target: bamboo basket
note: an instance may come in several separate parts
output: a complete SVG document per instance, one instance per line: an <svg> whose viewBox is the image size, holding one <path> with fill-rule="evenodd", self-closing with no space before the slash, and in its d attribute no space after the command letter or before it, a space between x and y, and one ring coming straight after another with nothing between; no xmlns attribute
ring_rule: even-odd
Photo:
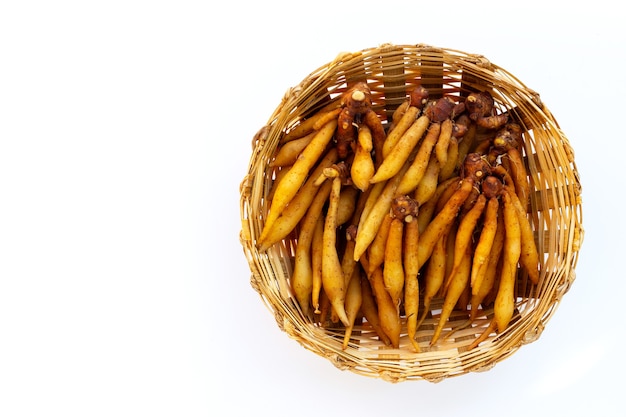
<svg viewBox="0 0 626 417"><path fill-rule="evenodd" d="M275 317L278 327L307 349L327 359L340 369L392 382L423 380L434 382L472 372L486 371L515 352L522 346L537 340L575 279L575 267L583 237L581 199L581 186L572 148L557 122L537 93L527 87L513 75L480 55L426 45L385 45L352 53L344 53L311 73L298 85L288 90L268 121L255 136L248 172L241 184L241 242L251 270L251 285ZM531 192L529 211L541 259L540 283L533 285L523 278L518 281L518 293L525 294L516 299L516 311L512 322L504 332L491 335L485 342L470 350L466 348L488 325L492 312L487 310L469 327L434 345L429 344L443 300L433 299L430 314L418 330L416 337L422 349L420 353L413 352L404 329L399 349L385 346L366 323L355 327L353 338L347 349L342 350L343 332L341 328L322 328L303 315L291 291L290 280L296 243L295 238L288 238L261 254L254 244L262 230L267 208L267 197L273 181L273 171L268 166L277 148L280 138L317 110L338 98L349 86L358 81L366 81L371 88L374 109L385 125L390 119L393 112L405 99L410 88L418 83L429 89L432 98L447 95L463 97L474 91L489 91L494 98L499 111L508 113L524 130L524 158L530 178ZM467 316L456 311L449 321L451 327L465 320Z"/></svg>

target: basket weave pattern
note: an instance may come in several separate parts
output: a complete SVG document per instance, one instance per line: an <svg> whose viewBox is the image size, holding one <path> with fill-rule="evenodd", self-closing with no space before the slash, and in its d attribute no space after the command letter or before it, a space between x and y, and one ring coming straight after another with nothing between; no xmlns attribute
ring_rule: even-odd
<svg viewBox="0 0 626 417"><path fill-rule="evenodd" d="M298 85L288 91L265 125L253 139L249 170L241 184L241 243L251 269L251 284L274 315L278 326L307 349L326 358L339 368L393 382L420 379L436 382L444 378L491 369L495 364L511 355L523 345L537 340L575 279L574 272L583 235L580 182L572 148L552 115L537 94L508 72L482 56L424 45L385 45L353 53L345 53L310 74ZM268 196L274 177L269 164L283 135L331 101L337 100L348 87L358 81L365 81L371 89L374 109L385 125L394 111L406 99L407 91L417 85L426 87L434 98L446 95L465 97L471 92L488 91L492 95L500 112L505 112L524 129L524 157L532 189L529 210L541 259L541 273L538 285L532 285L522 276L518 283L518 294L525 294L516 300L516 316L506 331L492 336L478 347L468 350L468 346L488 325L493 311L485 310L471 326L432 346L427 345L436 324L443 300L435 299L430 307L431 313L417 332L417 341L424 347L420 353L415 353L404 339L398 350L385 346L367 324L355 327L353 334L356 341L342 350L343 329L321 328L302 314L292 293L289 280L297 241L289 237L262 254L255 247L267 214ZM451 327L468 319L463 312L455 312L447 325Z"/></svg>

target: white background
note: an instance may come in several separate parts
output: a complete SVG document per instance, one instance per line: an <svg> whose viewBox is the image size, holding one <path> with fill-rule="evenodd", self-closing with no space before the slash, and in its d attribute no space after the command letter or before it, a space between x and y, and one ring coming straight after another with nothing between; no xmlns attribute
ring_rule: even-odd
<svg viewBox="0 0 626 417"><path fill-rule="evenodd" d="M0 416L227 416L272 413L277 416L368 415L600 415L623 416L624 334L624 224L622 219L624 148L623 120L625 36L620 15L608 1L569 2L566 10L549 2L402 1L228 2L111 0L107 1L3 2L0 8ZM240 244L239 185L248 168L253 134L266 123L287 89L340 53L386 44L425 43L484 55L539 92L572 143L583 186L585 239L578 264L576 281L538 341L523 348L488 372L457 377L435 384L419 381L392 384L342 371L299 345L278 329L273 317L249 285L250 272Z"/></svg>

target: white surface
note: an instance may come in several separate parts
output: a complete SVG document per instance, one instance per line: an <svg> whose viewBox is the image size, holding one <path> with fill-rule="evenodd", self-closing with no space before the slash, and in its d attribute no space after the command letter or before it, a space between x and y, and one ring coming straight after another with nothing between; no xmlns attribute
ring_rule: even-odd
<svg viewBox="0 0 626 417"><path fill-rule="evenodd" d="M619 378L626 372L623 357L624 237L621 197L625 148L621 124L625 35L619 14L604 0L561 8L545 2L370 2L226 2L215 10L208 1L128 1L96 2L4 2L0 9L0 372L0 416L229 416L271 412L275 416L368 415L509 415L623 415ZM540 339L485 373L462 376L436 384L421 382L391 384L340 371L282 334L249 283L249 270L239 243L239 184L249 164L251 138L275 109L286 90L338 54L387 43L423 43L483 54L537 91L571 140L583 185L585 238L574 284Z"/></svg>

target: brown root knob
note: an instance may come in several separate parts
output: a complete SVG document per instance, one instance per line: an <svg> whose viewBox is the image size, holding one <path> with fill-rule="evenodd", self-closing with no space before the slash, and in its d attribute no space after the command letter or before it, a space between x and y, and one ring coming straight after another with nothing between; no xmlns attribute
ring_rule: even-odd
<svg viewBox="0 0 626 417"><path fill-rule="evenodd" d="M410 92L409 97L409 105L416 107L421 110L428 101L429 95L429 91L425 88L421 86L418 86Z"/></svg>
<svg viewBox="0 0 626 417"><path fill-rule="evenodd" d="M520 142L518 136L514 130L510 130L505 127L499 131L493 141L493 145L494 147L503 151L518 147Z"/></svg>
<svg viewBox="0 0 626 417"><path fill-rule="evenodd" d="M414 221L417 217L419 209L419 203L414 199L406 195L396 197L392 202L391 209L392 216L401 220L408 223L409 222Z"/></svg>
<svg viewBox="0 0 626 417"><path fill-rule="evenodd" d="M432 122L441 122L451 117L453 111L456 105L456 103L449 97L445 96L440 98L433 102L429 103L425 110L426 114Z"/></svg>
<svg viewBox="0 0 626 417"><path fill-rule="evenodd" d="M486 198L498 197L501 193L504 187L502 181L497 177L490 175L485 177L481 185L481 189Z"/></svg>
<svg viewBox="0 0 626 417"><path fill-rule="evenodd" d="M357 232L358 228L356 225L352 224L346 228L346 237L347 241L355 241L356 239Z"/></svg>
<svg viewBox="0 0 626 417"><path fill-rule="evenodd" d="M458 139L462 138L467 133L469 129L468 125L464 124L454 123L453 126L452 132L452 136Z"/></svg>
<svg viewBox="0 0 626 417"><path fill-rule="evenodd" d="M508 120L508 114L500 114L496 115L487 117L481 117L477 118L476 123L477 125L486 129L494 130L502 127Z"/></svg>
<svg viewBox="0 0 626 417"><path fill-rule="evenodd" d="M465 103L465 107L468 113L471 120L475 121L480 118L485 117L491 116L493 114L494 106L494 102L493 98L490 93L486 92L481 92L479 93L472 93L466 98Z"/></svg>
<svg viewBox="0 0 626 417"><path fill-rule="evenodd" d="M463 169L462 177L472 179L475 183L479 183L481 181L487 176L491 174L491 167L485 158L481 154L477 153L469 153L465 158L462 169Z"/></svg>
<svg viewBox="0 0 626 417"><path fill-rule="evenodd" d="M371 99L371 91L368 85L363 82L357 83L349 90L344 94L342 105L347 111L347 113L353 116L365 113L372 106Z"/></svg>

